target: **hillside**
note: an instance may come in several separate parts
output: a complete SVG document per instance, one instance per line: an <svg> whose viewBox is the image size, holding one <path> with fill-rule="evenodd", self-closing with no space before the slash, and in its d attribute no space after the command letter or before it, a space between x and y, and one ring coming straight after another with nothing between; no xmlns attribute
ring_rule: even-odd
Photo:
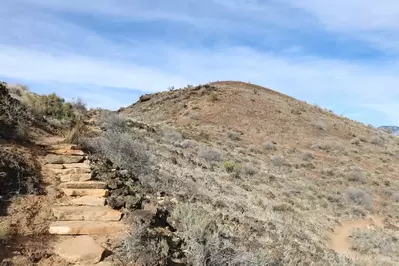
<svg viewBox="0 0 399 266"><path fill-rule="evenodd" d="M5 126L0 129L0 200L0 246L0 259L9 265L128 265L184 266L335 265L397 265L399 254L397 247L399 220L399 137L346 118L272 90L248 83L226 81L145 95L134 104L115 112L99 109L86 111L83 103L68 103L54 94L34 95L24 86L14 85L0 91L0 101L13 104L2 105L0 120ZM79 248L80 239L94 248ZM21 174L16 183L15 172L22 169ZM17 119L20 109L24 115ZM68 182L75 177L79 182ZM94 252L87 256L81 252Z"/></svg>
<svg viewBox="0 0 399 266"><path fill-rule="evenodd" d="M358 232L357 246L350 247L351 252L365 260L371 260L371 255L376 256L376 261L383 261L392 266L399 258L399 253L386 249L395 245L388 236L397 234L399 211L398 151L399 139L388 134L271 90L254 85L240 82L216 82L207 85L143 96L138 102L118 112L157 131L143 137L151 144L158 159L164 189L173 194L183 193L189 198L195 198L203 208L222 217L219 222L228 221L234 225L233 234L243 243L267 249L268 256L276 259L285 265L304 264L317 261L323 265L344 265L331 249L340 252L340 241L347 242L347 235L340 240L335 238L345 220L354 220L362 224L375 224L376 229ZM377 225L379 220L383 221L380 230ZM154 134L160 139L154 142ZM385 238L387 243L380 242ZM363 245L376 246L371 248Z"/></svg>

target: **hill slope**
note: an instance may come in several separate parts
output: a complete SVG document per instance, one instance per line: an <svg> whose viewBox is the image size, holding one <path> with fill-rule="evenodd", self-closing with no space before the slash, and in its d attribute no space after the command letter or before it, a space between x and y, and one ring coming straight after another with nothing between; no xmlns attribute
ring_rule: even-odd
<svg viewBox="0 0 399 266"><path fill-rule="evenodd" d="M137 136L152 145L153 155L159 161L158 188L171 194L195 201L197 205L220 218L217 222L227 225L236 240L251 250L259 248L270 261L287 265L305 265L316 262L322 265L345 265L345 258L333 243L339 240L338 227L347 220L382 220L380 226L385 229L369 232L348 231L356 240L349 247L353 253L346 255L351 259L358 258L373 264L370 254L389 265L394 265L399 258L399 253L386 250L382 247L395 245L388 237L382 244L380 236L397 234L399 211L399 183L398 179L399 165L399 141L396 137L271 90L247 83L227 81L144 96L137 103L118 111L135 122ZM361 246L367 242L378 247L373 249ZM343 241L349 241L345 235Z"/></svg>

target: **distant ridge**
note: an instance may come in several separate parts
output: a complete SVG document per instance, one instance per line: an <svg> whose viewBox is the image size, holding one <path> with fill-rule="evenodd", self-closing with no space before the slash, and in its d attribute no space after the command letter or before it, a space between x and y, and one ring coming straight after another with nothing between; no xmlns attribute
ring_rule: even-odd
<svg viewBox="0 0 399 266"><path fill-rule="evenodd" d="M379 129L392 131L392 134L396 136L399 136L399 126L383 126L379 127Z"/></svg>

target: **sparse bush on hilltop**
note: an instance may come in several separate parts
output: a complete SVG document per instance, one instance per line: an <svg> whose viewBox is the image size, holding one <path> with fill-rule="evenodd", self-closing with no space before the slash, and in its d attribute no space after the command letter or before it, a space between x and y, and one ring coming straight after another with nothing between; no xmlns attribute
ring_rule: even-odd
<svg viewBox="0 0 399 266"><path fill-rule="evenodd" d="M27 108L31 113L39 117L52 117L61 120L71 120L74 116L74 110L72 104L64 101L66 100L58 96L54 93L47 95L38 95L31 93L29 93L24 95L22 102Z"/></svg>
<svg viewBox="0 0 399 266"><path fill-rule="evenodd" d="M367 210L371 210L372 209L373 201L372 196L367 192L359 188L352 187L347 189L345 195L346 199L350 202L355 204L356 205L361 206L367 209Z"/></svg>
<svg viewBox="0 0 399 266"><path fill-rule="evenodd" d="M130 131L129 130L128 121L126 117L120 114L115 113L110 111L105 111L105 110L100 113L97 123L100 127L107 131L114 131L122 133Z"/></svg>
<svg viewBox="0 0 399 266"><path fill-rule="evenodd" d="M257 173L255 172L257 172L255 168L252 164L248 163L245 163L243 167L244 174L245 173L249 175L253 175Z"/></svg>

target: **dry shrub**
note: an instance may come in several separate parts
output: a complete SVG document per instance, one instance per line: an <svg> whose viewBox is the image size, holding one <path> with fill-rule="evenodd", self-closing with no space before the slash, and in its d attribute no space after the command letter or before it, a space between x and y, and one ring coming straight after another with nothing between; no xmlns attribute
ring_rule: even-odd
<svg viewBox="0 0 399 266"><path fill-rule="evenodd" d="M217 162L221 161L221 153L218 151L214 149L205 149L203 148L199 150L199 156L204 159L211 162L215 161Z"/></svg>
<svg viewBox="0 0 399 266"><path fill-rule="evenodd" d="M168 129L163 132L163 138L167 141L172 143L177 142L179 142L183 140L182 134L172 129Z"/></svg>
<svg viewBox="0 0 399 266"><path fill-rule="evenodd" d="M265 142L263 145L264 148L268 150L276 150L276 145L272 142Z"/></svg>
<svg viewBox="0 0 399 266"><path fill-rule="evenodd" d="M211 102L215 102L219 100L218 94L216 92L212 92L209 97L209 98Z"/></svg>
<svg viewBox="0 0 399 266"><path fill-rule="evenodd" d="M367 192L359 188L351 187L346 190L345 196L347 200L348 201L356 205L361 206L368 210L371 210L373 205L373 200L371 195Z"/></svg>
<svg viewBox="0 0 399 266"><path fill-rule="evenodd" d="M278 167L285 165L285 163L286 163L284 158L282 156L278 155L273 155L275 156L271 156L271 158L270 158L272 162L275 166L280 166Z"/></svg>
<svg viewBox="0 0 399 266"><path fill-rule="evenodd" d="M253 165L249 163L245 163L247 164L244 164L243 169L244 173L249 174L247 175L252 175L256 174L257 171Z"/></svg>
<svg viewBox="0 0 399 266"><path fill-rule="evenodd" d="M353 167L348 174L348 181L357 182L364 184L366 183L366 174L364 170L362 168L358 167Z"/></svg>
<svg viewBox="0 0 399 266"><path fill-rule="evenodd" d="M149 266L160 266L167 265L167 260L168 256L169 248L167 241L159 236L160 235L149 228L149 225L145 224L144 225L134 226L133 225L132 230L129 234L128 237L123 240L122 245L122 252L125 256L128 261L133 262L139 262L142 264Z"/></svg>
<svg viewBox="0 0 399 266"><path fill-rule="evenodd" d="M229 131L228 133L228 137L233 140L237 141L241 140L241 137L239 133L233 131Z"/></svg>
<svg viewBox="0 0 399 266"><path fill-rule="evenodd" d="M183 148L187 149L188 148L193 148L199 145L198 144L196 141L187 139L185 140L183 140L180 144Z"/></svg>
<svg viewBox="0 0 399 266"><path fill-rule="evenodd" d="M310 152L306 152L302 154L302 159L305 161L310 161L314 159L314 157L313 153Z"/></svg>
<svg viewBox="0 0 399 266"><path fill-rule="evenodd" d="M239 243L233 243L231 239L225 237L221 237L223 229L218 226L216 222L217 220L197 204L189 204L185 203L177 206L172 213L171 217L175 221L179 236L184 240L183 249L188 261L188 265L199 266L242 266L240 265L250 266L269 265L271 260L258 255L254 249L249 252Z"/></svg>
<svg viewBox="0 0 399 266"><path fill-rule="evenodd" d="M375 135L371 137L370 142L371 143L375 145L382 146L385 142L384 138L382 136L378 135Z"/></svg>
<svg viewBox="0 0 399 266"><path fill-rule="evenodd" d="M397 262L399 259L399 251L398 247L399 237L399 232L394 231L385 229L385 230L377 229L379 230L367 230L355 229L351 235L351 241L353 245L353 249L361 253L371 255L377 256L379 255L386 256Z"/></svg>
<svg viewBox="0 0 399 266"><path fill-rule="evenodd" d="M130 132L129 131L128 121L126 117L120 114L114 113L116 112L106 111L102 111L99 116L99 118L97 121L97 125L104 129L105 131L109 130L122 133L126 132Z"/></svg>

